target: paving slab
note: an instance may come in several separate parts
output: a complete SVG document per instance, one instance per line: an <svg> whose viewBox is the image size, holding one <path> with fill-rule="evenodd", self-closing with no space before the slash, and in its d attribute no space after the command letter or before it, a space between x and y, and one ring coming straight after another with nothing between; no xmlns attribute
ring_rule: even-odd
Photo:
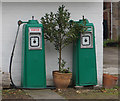
<svg viewBox="0 0 120 101"><path fill-rule="evenodd" d="M106 47L105 49L104 47L103 56L103 69L105 74L106 72L110 74L119 74L120 72L119 71L120 69L118 65L118 47Z"/></svg>
<svg viewBox="0 0 120 101"><path fill-rule="evenodd" d="M55 100L60 99L63 101L65 98L63 98L63 97L59 95L55 92L53 90L47 89L43 89L45 90L23 90L28 94L34 99L57 99ZM65 101L66 101L66 100L65 99Z"/></svg>
<svg viewBox="0 0 120 101"><path fill-rule="evenodd" d="M120 74L120 67L119 69L117 65L112 65L114 66L110 65L104 65L103 67L103 71L104 73L115 74Z"/></svg>
<svg viewBox="0 0 120 101"><path fill-rule="evenodd" d="M118 48L116 47L106 47L108 48L104 48L103 55L104 58L103 58L105 66L106 65L118 65Z"/></svg>

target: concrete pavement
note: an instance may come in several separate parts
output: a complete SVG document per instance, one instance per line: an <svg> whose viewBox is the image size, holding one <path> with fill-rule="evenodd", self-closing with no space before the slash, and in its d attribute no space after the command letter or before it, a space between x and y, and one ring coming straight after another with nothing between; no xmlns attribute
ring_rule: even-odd
<svg viewBox="0 0 120 101"><path fill-rule="evenodd" d="M55 92L53 90L47 89L43 89L45 90L23 90L28 94L34 99L57 99L55 100L59 99L63 100L66 98L63 98L63 97L59 95ZM66 100L65 99L65 101L66 101Z"/></svg>
<svg viewBox="0 0 120 101"><path fill-rule="evenodd" d="M110 74L116 74L120 73L119 71L118 73L118 48L116 47L106 47L108 48L104 48L103 53L103 69L105 74L106 72Z"/></svg>

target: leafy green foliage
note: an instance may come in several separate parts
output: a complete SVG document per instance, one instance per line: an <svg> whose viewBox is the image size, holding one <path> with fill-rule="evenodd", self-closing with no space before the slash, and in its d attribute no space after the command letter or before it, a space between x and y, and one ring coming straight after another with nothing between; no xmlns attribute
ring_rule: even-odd
<svg viewBox="0 0 120 101"><path fill-rule="evenodd" d="M108 40L110 39L103 41L103 46L106 47L118 47L118 41L112 40Z"/></svg>
<svg viewBox="0 0 120 101"><path fill-rule="evenodd" d="M43 24L44 30L44 36L46 40L53 43L55 47L56 50L59 51L59 72L61 69L63 64L61 64L62 60L61 56L61 52L63 49L65 47L80 37L80 33L84 33L85 29L86 20L83 17L83 21L84 23L80 25L81 24L75 23L75 22L71 20L72 21L69 21L70 17L70 14L67 9L66 10L64 5L60 6L59 5L58 11L55 13L51 12L48 14L47 12L44 17L41 18L41 23Z"/></svg>
<svg viewBox="0 0 120 101"><path fill-rule="evenodd" d="M70 71L70 67L66 68L65 69L66 61L62 59L61 65L61 69L60 72L63 73L72 73ZM59 58L58 57L58 59L59 59ZM58 63L59 63L59 62L58 61Z"/></svg>

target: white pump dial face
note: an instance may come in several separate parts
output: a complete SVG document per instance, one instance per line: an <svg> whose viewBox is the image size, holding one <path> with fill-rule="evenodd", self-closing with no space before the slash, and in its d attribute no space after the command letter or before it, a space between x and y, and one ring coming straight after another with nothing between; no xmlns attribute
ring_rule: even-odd
<svg viewBox="0 0 120 101"><path fill-rule="evenodd" d="M91 32L87 32L83 34L81 34L81 40L80 38L81 42L81 48L93 48L93 34Z"/></svg>
<svg viewBox="0 0 120 101"><path fill-rule="evenodd" d="M90 45L90 36L83 36L82 39L82 44L83 46L87 46Z"/></svg>
<svg viewBox="0 0 120 101"><path fill-rule="evenodd" d="M30 45L31 47L35 47L39 46L39 37L35 36L33 37L31 37L30 40Z"/></svg>
<svg viewBox="0 0 120 101"><path fill-rule="evenodd" d="M29 49L32 50L37 50L35 49L39 50L37 49L42 49L42 35L41 28L30 28L29 31Z"/></svg>

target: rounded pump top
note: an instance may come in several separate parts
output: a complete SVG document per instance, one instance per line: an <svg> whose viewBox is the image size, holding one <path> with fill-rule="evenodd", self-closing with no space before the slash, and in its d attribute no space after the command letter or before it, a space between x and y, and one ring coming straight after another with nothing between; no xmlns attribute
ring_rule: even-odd
<svg viewBox="0 0 120 101"><path fill-rule="evenodd" d="M30 20L29 19L28 24L39 24L38 20L34 20L34 16L32 16L32 20Z"/></svg>

